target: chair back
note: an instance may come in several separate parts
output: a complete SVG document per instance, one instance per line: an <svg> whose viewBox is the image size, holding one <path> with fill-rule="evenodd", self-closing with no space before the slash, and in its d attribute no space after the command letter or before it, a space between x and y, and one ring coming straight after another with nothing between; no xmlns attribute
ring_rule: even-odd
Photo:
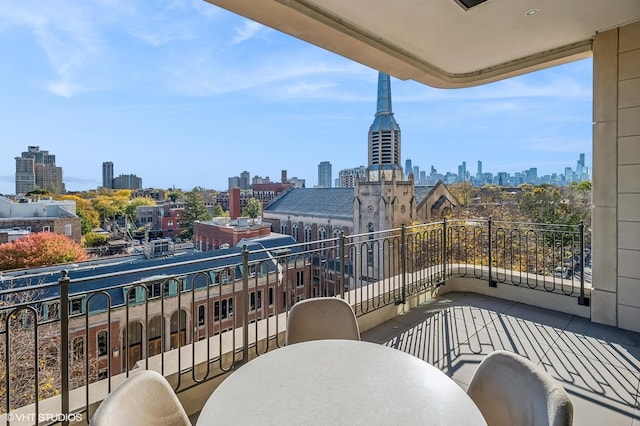
<svg viewBox="0 0 640 426"><path fill-rule="evenodd" d="M540 367L524 357L508 351L500 350L489 354L480 364L472 379L467 392L479 408L489 426L513 425L528 426L571 426L573 421L573 405L567 393L560 383Z"/></svg>
<svg viewBox="0 0 640 426"><path fill-rule="evenodd" d="M142 426L146 425L161 426L179 425L190 426L189 418L168 381L158 372L150 370L144 370L130 376L110 393L102 402L92 417L90 422L91 426L108 426L133 425Z"/></svg>
<svg viewBox="0 0 640 426"><path fill-rule="evenodd" d="M286 337L286 343L290 344L312 340L335 339L360 340L360 335L357 320L351 306L343 299L332 297L322 297L306 299L296 303L290 310L287 322Z"/></svg>

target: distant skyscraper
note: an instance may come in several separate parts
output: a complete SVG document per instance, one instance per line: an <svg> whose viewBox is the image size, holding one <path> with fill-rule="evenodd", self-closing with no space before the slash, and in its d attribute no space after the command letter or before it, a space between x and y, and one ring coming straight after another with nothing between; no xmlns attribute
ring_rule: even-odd
<svg viewBox="0 0 640 426"><path fill-rule="evenodd" d="M318 187L325 188L332 188L332 168L331 163L327 161L319 162L318 169Z"/></svg>
<svg viewBox="0 0 640 426"><path fill-rule="evenodd" d="M411 159L407 159L405 162L405 170L406 176L408 179L408 175L413 172L412 162Z"/></svg>
<svg viewBox="0 0 640 426"><path fill-rule="evenodd" d="M113 162L109 161L102 163L102 186L105 188L112 189L113 187L114 167Z"/></svg>
<svg viewBox="0 0 640 426"><path fill-rule="evenodd" d="M467 171L466 166L466 162L464 162L459 166L458 167L458 181L466 181L467 179L467 175L466 177Z"/></svg>
<svg viewBox="0 0 640 426"><path fill-rule="evenodd" d="M66 192L62 180L62 168L55 165L55 155L50 155L48 151L41 151L38 146L29 146L27 151L22 153L20 157L16 157L16 173L15 177L16 187L16 195L25 194L37 188L45 189L53 193L60 194Z"/></svg>
<svg viewBox="0 0 640 426"><path fill-rule="evenodd" d="M131 174L129 175L120 175L113 179L113 189L142 189L142 179L135 175Z"/></svg>
<svg viewBox="0 0 640 426"><path fill-rule="evenodd" d="M247 171L243 171L240 175L239 184L239 188L242 189L250 189L250 184L251 182L250 177L250 173Z"/></svg>
<svg viewBox="0 0 640 426"><path fill-rule="evenodd" d="M481 175L482 173L482 161L479 160L477 163L477 175Z"/></svg>
<svg viewBox="0 0 640 426"><path fill-rule="evenodd" d="M344 188L351 187L355 187L355 183L366 176L366 168L363 166L358 166L360 167L349 169L344 169L339 171L338 178L339 182L339 186Z"/></svg>
<svg viewBox="0 0 640 426"><path fill-rule="evenodd" d="M401 139L400 128L393 115L391 98L390 79L389 75L380 72L378 79L377 108L374 120L369 130L368 155L369 159L368 172L370 181L379 181L384 173L385 180L391 180L394 175L397 180L403 180L402 168L400 164L401 158Z"/></svg>

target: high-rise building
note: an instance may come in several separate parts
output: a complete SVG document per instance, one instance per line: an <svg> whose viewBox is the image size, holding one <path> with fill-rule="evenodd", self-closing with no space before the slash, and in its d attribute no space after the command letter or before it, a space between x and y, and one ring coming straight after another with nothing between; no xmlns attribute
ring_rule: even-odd
<svg viewBox="0 0 640 426"><path fill-rule="evenodd" d="M102 185L104 188L113 189L114 167L113 162L109 161L102 163Z"/></svg>
<svg viewBox="0 0 640 426"><path fill-rule="evenodd" d="M412 162L410 158L405 161L405 169L406 177L408 180L408 175L413 172Z"/></svg>
<svg viewBox="0 0 640 426"><path fill-rule="evenodd" d="M365 166L358 166L360 167L349 169L344 169L339 171L338 178L339 183L338 186L344 188L351 187L355 187L355 183L366 176L366 170Z"/></svg>
<svg viewBox="0 0 640 426"><path fill-rule="evenodd" d="M133 174L128 175L121 175L113 179L113 189L142 189L142 179Z"/></svg>
<svg viewBox="0 0 640 426"><path fill-rule="evenodd" d="M481 175L482 173L482 161L478 160L477 165L477 175Z"/></svg>
<svg viewBox="0 0 640 426"><path fill-rule="evenodd" d="M458 181L466 181L467 179L467 175L466 162L463 162L462 164L458 166Z"/></svg>
<svg viewBox="0 0 640 426"><path fill-rule="evenodd" d="M318 169L318 187L325 188L332 188L332 168L331 163L327 161L319 162Z"/></svg>
<svg viewBox="0 0 640 426"><path fill-rule="evenodd" d="M250 174L248 171L243 171L240 175L239 184L239 188L242 189L247 190L245 189L250 189L251 185Z"/></svg>
<svg viewBox="0 0 640 426"><path fill-rule="evenodd" d="M374 120L369 130L368 157L369 161L368 172L370 181L381 181L383 174L386 180L391 180L394 176L398 181L404 178L400 161L401 156L400 147L400 128L394 117L392 110L390 83L390 79L389 75L379 72L378 83L377 108Z"/></svg>
<svg viewBox="0 0 640 426"><path fill-rule="evenodd" d="M45 189L53 193L60 194L65 192L64 185L62 179L62 168L55 165L55 155L50 155L48 151L40 150L39 146L29 146L27 152L22 152L21 157L16 157L16 173L15 177L16 187L16 195L25 194L37 188Z"/></svg>

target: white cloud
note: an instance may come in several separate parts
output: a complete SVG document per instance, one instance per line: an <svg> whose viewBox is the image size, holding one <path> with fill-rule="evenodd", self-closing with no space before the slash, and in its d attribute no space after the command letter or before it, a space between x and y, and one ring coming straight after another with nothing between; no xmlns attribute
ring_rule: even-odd
<svg viewBox="0 0 640 426"><path fill-rule="evenodd" d="M268 28L256 22L248 20L245 20L242 26L235 28L236 36L232 39L232 44L238 44L248 40L254 37L260 33L269 30Z"/></svg>

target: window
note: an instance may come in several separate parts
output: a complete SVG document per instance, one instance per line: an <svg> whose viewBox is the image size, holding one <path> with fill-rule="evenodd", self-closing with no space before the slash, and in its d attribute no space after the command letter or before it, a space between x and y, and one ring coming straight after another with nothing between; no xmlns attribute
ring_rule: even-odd
<svg viewBox="0 0 640 426"><path fill-rule="evenodd" d="M340 229L336 229L333 231L334 245L334 249L335 257L338 258L341 256L340 249L340 237L342 236L342 232Z"/></svg>
<svg viewBox="0 0 640 426"><path fill-rule="evenodd" d="M100 331L97 335L97 346L98 356L103 356L107 355L108 351L107 340L107 331Z"/></svg>
<svg viewBox="0 0 640 426"><path fill-rule="evenodd" d="M220 302L216 301L214 303L214 321L218 321L220 318Z"/></svg>
<svg viewBox="0 0 640 426"><path fill-rule="evenodd" d="M98 380L104 380L108 378L108 371L106 368L98 371Z"/></svg>
<svg viewBox="0 0 640 426"><path fill-rule="evenodd" d="M205 323L205 307L204 305L200 305L198 308L198 324L199 326L203 326Z"/></svg>
<svg viewBox="0 0 640 426"><path fill-rule="evenodd" d="M123 289L125 292L125 297L129 304L143 303L145 301L147 289L146 287L141 287L137 286L135 287L131 287Z"/></svg>
<svg viewBox="0 0 640 426"><path fill-rule="evenodd" d="M273 305L274 301L274 289L273 287L269 287L268 290L268 305L271 306Z"/></svg>
<svg viewBox="0 0 640 426"><path fill-rule="evenodd" d="M251 292L250 295L250 309L251 311L255 310L256 300L256 296L255 292Z"/></svg>
<svg viewBox="0 0 640 426"><path fill-rule="evenodd" d="M50 303L46 303L43 305L42 320L58 319L59 313L59 303L57 302L48 302Z"/></svg>
<svg viewBox="0 0 640 426"><path fill-rule="evenodd" d="M227 318L227 300L225 299L223 300L222 301L222 305L221 303L222 309L222 313L221 318Z"/></svg>
<svg viewBox="0 0 640 426"><path fill-rule="evenodd" d="M71 236L72 234L72 225L70 224L65 224L64 231L66 236Z"/></svg>
<svg viewBox="0 0 640 426"><path fill-rule="evenodd" d="M84 338L82 337L78 337L73 340L73 353L75 357L80 358L84 356Z"/></svg>
<svg viewBox="0 0 640 426"><path fill-rule="evenodd" d="M233 315L233 299L229 299L228 305L229 307L229 317L232 317Z"/></svg>
<svg viewBox="0 0 640 426"><path fill-rule="evenodd" d="M71 315L75 315L82 314L84 311L84 298L78 298L70 300L69 314Z"/></svg>
<svg viewBox="0 0 640 426"><path fill-rule="evenodd" d="M257 308L260 309L262 308L262 290L259 290L257 293L257 297L256 304Z"/></svg>
<svg viewBox="0 0 640 426"><path fill-rule="evenodd" d="M299 241L299 228L298 224L292 224L291 230L292 232L291 234L294 240L297 242Z"/></svg>
<svg viewBox="0 0 640 426"><path fill-rule="evenodd" d="M326 227L319 227L317 232L318 240L320 240L320 248L323 249L325 248L326 244L323 240L325 240L327 237L327 232L325 228Z"/></svg>
<svg viewBox="0 0 640 426"><path fill-rule="evenodd" d="M249 275L250 277L254 277L256 274L256 265L254 264L248 266Z"/></svg>
<svg viewBox="0 0 640 426"><path fill-rule="evenodd" d="M310 243L312 240L312 231L310 226L308 224L304 229L304 242L306 243ZM305 245L305 250L309 250L310 249L310 245L308 244Z"/></svg>
<svg viewBox="0 0 640 426"><path fill-rule="evenodd" d="M304 285L304 271L296 271L296 286L299 287L303 287Z"/></svg>
<svg viewBox="0 0 640 426"><path fill-rule="evenodd" d="M50 232L50 226L43 226L43 232Z"/></svg>
<svg viewBox="0 0 640 426"><path fill-rule="evenodd" d="M282 223L280 227L280 233L286 235L287 233L287 223Z"/></svg>

